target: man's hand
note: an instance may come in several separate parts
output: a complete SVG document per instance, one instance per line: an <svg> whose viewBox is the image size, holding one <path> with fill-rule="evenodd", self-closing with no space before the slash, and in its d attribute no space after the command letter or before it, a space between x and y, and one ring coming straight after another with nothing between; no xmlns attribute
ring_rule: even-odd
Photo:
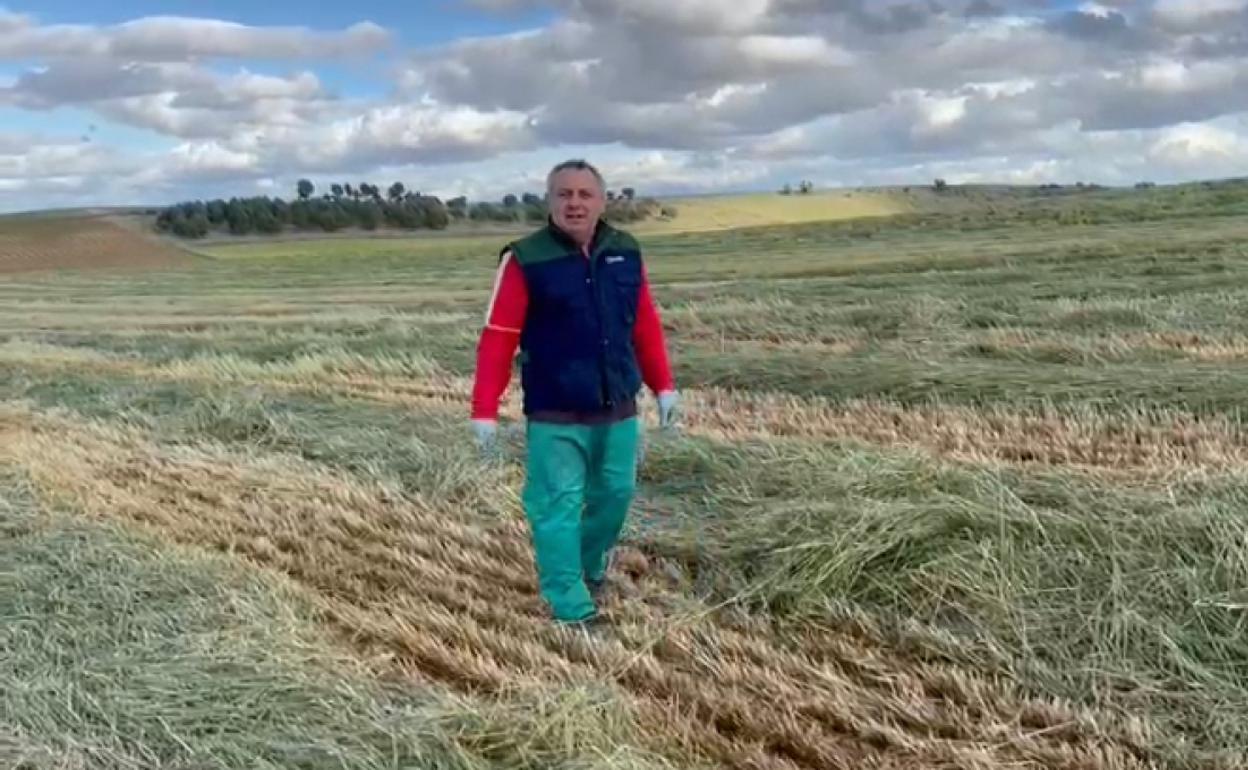
<svg viewBox="0 0 1248 770"><path fill-rule="evenodd" d="M482 455L487 456L492 455L497 446L498 436L498 424L496 420L488 419L473 419L472 427L478 449Z"/></svg>
<svg viewBox="0 0 1248 770"><path fill-rule="evenodd" d="M666 429L674 427L676 420L679 415L679 407L680 401L679 396L676 391L665 391L657 395L660 428Z"/></svg>

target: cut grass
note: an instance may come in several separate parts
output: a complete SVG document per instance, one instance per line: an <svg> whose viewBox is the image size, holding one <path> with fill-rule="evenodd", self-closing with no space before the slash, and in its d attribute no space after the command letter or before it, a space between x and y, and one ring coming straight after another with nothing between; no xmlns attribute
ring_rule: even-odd
<svg viewBox="0 0 1248 770"><path fill-rule="evenodd" d="M368 434L346 446L330 444L316 452L349 462L362 456L377 459L370 445L402 454L396 443L419 440L426 444L462 438L459 422L468 401L470 382L462 378L413 374L386 370L388 358L367 362L360 371L333 372L332 363L354 363L352 358L299 359L289 365L191 359L172 369L162 366L136 367L73 350L67 363L59 358L65 351L56 348L52 366L36 355L48 348L28 345L29 358L14 359L7 392L10 398L31 398L46 406L64 404L94 416L133 417L152 427L174 416L188 438L252 433L275 448L293 439L286 433L298 424L304 452L341 428L368 425ZM1248 438L1240 421L1228 413L1199 416L1180 409L1042 403L1029 409L1012 404L973 406L934 402L909 405L878 399L831 399L781 393L745 392L709 388L684 391L691 410L686 427L695 434L737 441L765 441L787 437L819 441L856 441L876 446L921 448L938 455L965 460L1076 468L1118 475L1123 481L1230 470L1248 460ZM518 419L516 393L503 404L507 419ZM647 400L643 417L654 418Z"/></svg>
<svg viewBox="0 0 1248 770"><path fill-rule="evenodd" d="M144 532L142 552L198 571L206 554L247 573L279 608L298 598L315 653L343 656L337 680L357 696L334 722L329 695L304 723L275 707L255 738L266 742L275 723L332 741L375 703L398 704L405 740L445 767L685 767L696 761L737 768L1226 768L1244 766L1248 718L1242 509L1245 503L1242 354L1248 281L1243 220L1223 189L1138 218L1120 195L984 202L960 191L937 204L947 213L697 233L649 233L644 240L689 413L683 437L648 433L641 496L604 603L612 626L591 638L550 627L538 594L520 501L522 437L507 431L503 461L482 465L472 451L465 419L477 332L496 264L497 239L298 243L286 254L204 262L191 272L30 276L0 282L0 453L29 476L38 498L81 518ZM74 754L74 740L103 740L90 724L16 721L6 709L0 742L69 763L108 765L109 756ZM142 710L106 701L117 739L182 760ZM124 556L73 585L105 591L137 562ZM370 766L371 737L342 751L346 766ZM157 682L140 677L130 698L165 703ZM193 630L203 606L184 593L168 602L166 619L185 601ZM396 723L373 722L355 732L383 740ZM125 619L137 603L117 592L112 618ZM75 693L76 668L54 684ZM514 390L504 417L517 418Z"/></svg>
<svg viewBox="0 0 1248 770"><path fill-rule="evenodd" d="M1057 473L1047 475L957 470L919 459L863 453L818 452L803 444L776 442L736 454L694 444L655 468L656 483L670 481L685 499L701 491L703 504L655 521L645 539L656 552L688 564L709 598L744 597L761 612L841 625L869 612L867 637L884 638L913 624L952 631L958 641L949 644L903 643L924 660L961 662L968 669L1007 677L1028 692L1147 718L1139 745L1151 747L1171 767L1237 766L1248 759L1237 752L1248 742L1243 715L1248 712L1248 648L1244 642L1245 563L1240 546L1248 537L1240 511L1248 498L1248 481L1240 478L1211 490L1197 485L1134 494ZM704 480L690 489L692 474Z"/></svg>
<svg viewBox="0 0 1248 770"><path fill-rule="evenodd" d="M547 623L528 576L527 534L514 515L492 525L472 515L469 500L450 501L425 484L405 498L383 486L272 454L259 457L205 443L195 447L161 447L134 430L15 414L5 448L31 469L37 484L72 506L96 505L108 519L124 521L179 543L229 551L280 571L311 591L323 615L371 658L388 653L400 670L464 691L499 696L552 682L578 689L604 684L645 729L640 740L646 749L674 760L695 754L734 767L842 767L877 757L881 767L919 767L934 763L1034 761L1049 764L1064 755L1109 767L1143 767L1139 757L1163 750L1140 739L1147 735L1105 712L1072 710L1041 696L1028 699L970 670L923 665L871 645L856 654L853 638L832 631L811 651L796 650L762 618L735 620L690 603L672 619L670 588L662 573L643 568L642 602L611 604L615 637L582 642ZM875 654L907 684L899 689L883 686L854 662L864 654ZM931 703L917 695L935 687L982 692L988 711L959 699ZM1008 734L1005 728L1021 709L1041 728L1036 734ZM491 479L478 476L478 498L491 495ZM1046 729L1060 726L1061 738L1045 737ZM826 665L844 673L828 677Z"/></svg>
<svg viewBox="0 0 1248 770"><path fill-rule="evenodd" d="M0 761L7 767L36 769L186 767L276 768L438 768L448 770L569 767L593 760L619 770L671 767L635 747L627 712L592 691L526 691L487 705L463 695L381 685L366 662L327 643L314 611L297 589L230 559L155 543L106 521L89 523L42 511L23 477L8 465L0 467L0 652Z"/></svg>

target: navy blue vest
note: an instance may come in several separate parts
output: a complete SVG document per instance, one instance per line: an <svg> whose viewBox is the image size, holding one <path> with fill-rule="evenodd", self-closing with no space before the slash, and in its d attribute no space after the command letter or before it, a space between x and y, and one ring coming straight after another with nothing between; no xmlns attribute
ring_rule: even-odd
<svg viewBox="0 0 1248 770"><path fill-rule="evenodd" d="M589 419L635 413L635 399L643 383L632 340L642 280L642 260L639 246L633 236L600 222L588 255L551 222L546 227L508 246L525 276L529 299L527 316L520 340L521 381L524 394L524 413L529 416L553 415Z"/></svg>

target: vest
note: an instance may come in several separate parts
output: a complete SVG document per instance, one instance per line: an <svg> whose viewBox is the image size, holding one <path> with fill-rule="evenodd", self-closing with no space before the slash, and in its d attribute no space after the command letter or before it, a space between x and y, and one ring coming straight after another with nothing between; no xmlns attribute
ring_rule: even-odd
<svg viewBox="0 0 1248 770"><path fill-rule="evenodd" d="M546 227L510 244L503 251L511 250L524 275L528 293L527 315L520 341L520 364L525 416L558 414L586 417L630 414L642 382L632 339L642 279L642 261L639 245L631 235L600 222L587 258L573 241L551 222Z"/></svg>

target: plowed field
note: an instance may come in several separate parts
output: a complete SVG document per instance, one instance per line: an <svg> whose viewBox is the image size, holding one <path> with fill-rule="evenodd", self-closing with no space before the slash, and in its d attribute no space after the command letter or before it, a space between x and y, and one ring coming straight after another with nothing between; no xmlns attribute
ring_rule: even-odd
<svg viewBox="0 0 1248 770"><path fill-rule="evenodd" d="M103 268L136 268L169 267L190 264L191 258L186 252L103 217L69 216L13 216L0 218L0 273Z"/></svg>

